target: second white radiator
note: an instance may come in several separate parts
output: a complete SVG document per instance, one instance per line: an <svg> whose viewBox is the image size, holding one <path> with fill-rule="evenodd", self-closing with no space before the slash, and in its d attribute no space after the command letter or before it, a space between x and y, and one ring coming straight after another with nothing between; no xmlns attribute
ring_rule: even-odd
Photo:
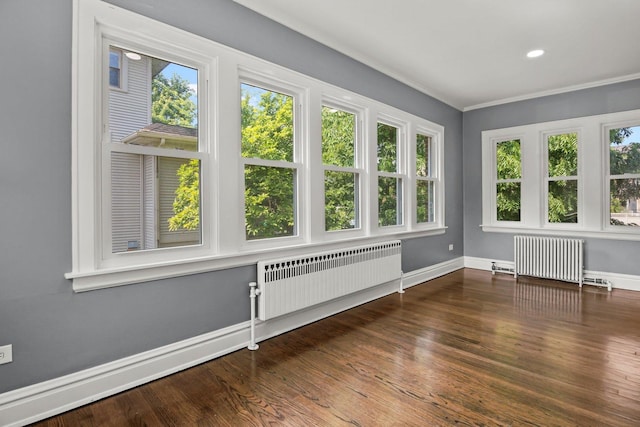
<svg viewBox="0 0 640 427"><path fill-rule="evenodd" d="M514 277L521 275L552 279L577 283L582 287L583 279L583 240L579 239L531 236L514 236Z"/></svg>

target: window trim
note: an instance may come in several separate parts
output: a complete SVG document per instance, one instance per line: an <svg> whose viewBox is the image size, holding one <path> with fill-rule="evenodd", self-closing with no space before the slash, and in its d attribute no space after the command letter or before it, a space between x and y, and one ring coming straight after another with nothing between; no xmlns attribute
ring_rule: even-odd
<svg viewBox="0 0 640 427"><path fill-rule="evenodd" d="M640 240L640 231L628 228L616 229L609 225L609 189L609 144L608 129L640 124L640 109L612 113L483 131L482 136L482 188L483 220L480 227L486 232L521 233L556 235L622 240ZM545 173L546 169L545 135L578 132L578 184L579 198L578 207L581 218L579 223L548 223L547 218ZM521 139L522 178L523 182L522 195L529 194L522 201L522 223L501 224L491 214L495 207L495 194L490 190L495 183L493 176L496 167L492 148L495 141L514 139ZM599 208L586 209L595 206Z"/></svg>
<svg viewBox="0 0 640 427"><path fill-rule="evenodd" d="M367 242L442 234L446 231L444 212L444 127L425 119L246 54L151 19L97 0L74 0L72 76L72 270L64 276L72 280L74 292L98 289L253 264L266 256L308 253L323 249L337 249ZM202 245L123 253L106 260L102 255L104 223L101 161L105 158L103 121L105 112L104 80L98 77L104 74L103 37L106 33L112 45L198 68L198 119L201 166ZM294 88L300 92L298 137L300 146L294 155L298 174L298 237L244 242L244 223L236 214L244 212L241 181L225 178L242 176L244 162L240 155L240 84L247 76L270 84L270 88ZM440 196L436 223L426 227L419 227L409 221L411 193L405 193L412 183L407 164L407 143L403 142L401 165L404 191L403 200L404 225L378 229L377 222L377 185L371 186L378 176L375 166L375 153L368 142L375 137L376 119L387 117L404 124L404 142L416 127L436 136ZM317 186L324 186L322 162L320 140L320 108L324 101L334 101L342 108L354 108L359 114L359 170L361 185L360 229L325 232L323 222L318 230L318 204L324 207L324 201L310 194L319 194ZM185 157L192 158L195 152L188 152Z"/></svg>

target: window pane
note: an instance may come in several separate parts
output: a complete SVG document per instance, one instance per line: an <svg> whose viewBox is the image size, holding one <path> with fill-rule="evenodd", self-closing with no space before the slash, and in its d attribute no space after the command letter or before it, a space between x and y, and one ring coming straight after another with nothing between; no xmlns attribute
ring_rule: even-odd
<svg viewBox="0 0 640 427"><path fill-rule="evenodd" d="M245 179L245 214L246 236L247 240L251 240L295 235L295 169L250 165L245 165L244 175Z"/></svg>
<svg viewBox="0 0 640 427"><path fill-rule="evenodd" d="M358 218L358 174L346 172L325 171L325 229L329 231L358 228L359 227Z"/></svg>
<svg viewBox="0 0 640 427"><path fill-rule="evenodd" d="M425 135L417 134L416 139L416 172L418 176L428 177L432 175L431 167L431 137Z"/></svg>
<svg viewBox="0 0 640 427"><path fill-rule="evenodd" d="M293 161L294 149L293 97L247 84L241 84L241 120L242 156L246 158L257 158L271 160Z"/></svg>
<svg viewBox="0 0 640 427"><path fill-rule="evenodd" d="M560 180L558 181L549 181L548 186L548 222L553 223L578 223L577 197L578 191L577 180Z"/></svg>
<svg viewBox="0 0 640 427"><path fill-rule="evenodd" d="M520 140L512 140L510 141L505 141L497 143L497 151L496 155L497 165L497 179L521 179L521 163Z"/></svg>
<svg viewBox="0 0 640 427"><path fill-rule="evenodd" d="M323 106L322 111L322 139L323 161L324 164L346 167L354 167L355 147L356 123L354 114L339 110L329 107Z"/></svg>
<svg viewBox="0 0 640 427"><path fill-rule="evenodd" d="M391 177L378 177L378 204L379 226L401 225L403 223L402 202L402 179Z"/></svg>
<svg viewBox="0 0 640 427"><path fill-rule="evenodd" d="M120 88L121 84L121 51L117 50L110 50L109 55L109 85L113 87Z"/></svg>
<svg viewBox="0 0 640 427"><path fill-rule="evenodd" d="M378 140L377 151L377 156L378 170L386 172L397 172L397 152L398 130L396 127L381 123L377 123L377 136Z"/></svg>
<svg viewBox="0 0 640 427"><path fill-rule="evenodd" d="M420 180L415 184L417 185L416 189L417 223L434 222L434 212L433 208L434 194L434 181L429 181Z"/></svg>
<svg viewBox="0 0 640 427"><path fill-rule="evenodd" d="M627 173L640 173L640 126L631 127L612 129L609 131L610 143L610 175L621 175Z"/></svg>
<svg viewBox="0 0 640 427"><path fill-rule="evenodd" d="M521 183L497 183L497 221L520 221L521 189Z"/></svg>
<svg viewBox="0 0 640 427"><path fill-rule="evenodd" d="M126 91L109 90L109 129L112 142L143 146L192 151L198 151L197 101L198 97L197 88L198 70L160 59L128 51L128 62L126 75L120 72L121 79L127 79Z"/></svg>
<svg viewBox="0 0 640 427"><path fill-rule="evenodd" d="M630 226L636 226L640 225L640 214L638 210L640 202L640 179L612 179L610 182L610 203L611 225Z"/></svg>
<svg viewBox="0 0 640 427"><path fill-rule="evenodd" d="M569 133L565 134L548 136L548 177L569 176L576 176L578 163L578 140L577 133Z"/></svg>
<svg viewBox="0 0 640 427"><path fill-rule="evenodd" d="M196 245L201 243L200 220L200 162L196 159L185 159L114 152L111 156L112 253L178 246Z"/></svg>

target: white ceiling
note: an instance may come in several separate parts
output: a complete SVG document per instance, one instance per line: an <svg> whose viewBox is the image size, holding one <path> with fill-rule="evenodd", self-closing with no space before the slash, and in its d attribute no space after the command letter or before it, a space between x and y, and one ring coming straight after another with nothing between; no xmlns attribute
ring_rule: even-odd
<svg viewBox="0 0 640 427"><path fill-rule="evenodd" d="M234 0L239 3L286 26L339 51L442 101L461 110L469 109L636 78L640 78L640 0L274 0ZM525 54L531 49L545 49L545 55L536 59L528 59Z"/></svg>

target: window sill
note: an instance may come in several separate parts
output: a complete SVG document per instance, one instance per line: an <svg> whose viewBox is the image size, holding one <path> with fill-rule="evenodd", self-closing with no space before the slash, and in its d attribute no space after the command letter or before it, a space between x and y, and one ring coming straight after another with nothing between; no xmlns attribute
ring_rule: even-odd
<svg viewBox="0 0 640 427"><path fill-rule="evenodd" d="M634 227L634 230L625 229L620 231L614 230L591 230L580 228L561 228L557 227L549 228L536 228L493 225L479 225L484 232L510 233L515 234L520 234L524 233L528 234L541 235L583 237L613 240L623 240L640 241L640 229Z"/></svg>
<svg viewBox="0 0 640 427"><path fill-rule="evenodd" d="M310 254L323 250L330 250L350 247L356 244L363 244L379 242L395 238L413 238L444 234L447 227L438 227L428 229L390 233L373 237L362 237L341 240L337 242L319 242L311 244L298 244L276 249L272 247L230 254L221 254L209 257L197 257L170 262L103 269L85 272L71 272L65 274L65 278L73 281L73 292L82 292L157 280L238 267L254 264L260 260L308 253Z"/></svg>

